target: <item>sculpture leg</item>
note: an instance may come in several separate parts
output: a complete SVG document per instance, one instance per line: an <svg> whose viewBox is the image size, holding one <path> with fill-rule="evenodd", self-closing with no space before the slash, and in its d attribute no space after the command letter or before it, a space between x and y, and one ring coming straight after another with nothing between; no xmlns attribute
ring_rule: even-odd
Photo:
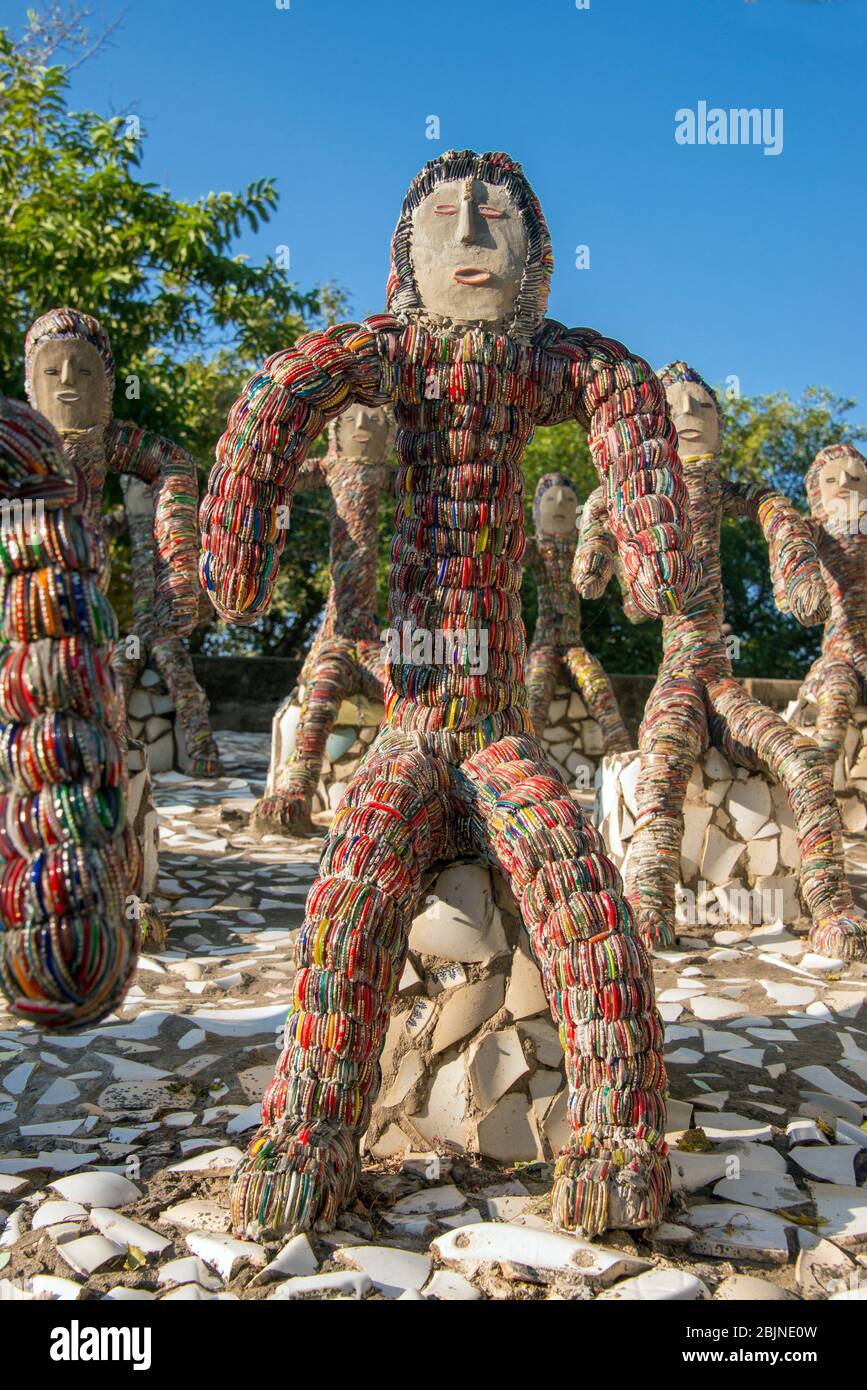
<svg viewBox="0 0 867 1390"><path fill-rule="evenodd" d="M131 695L146 664L147 658L145 644L139 639L138 646L139 656L132 656L128 654L127 638L120 638L115 645L111 660L112 668L117 678L122 694L124 714L128 724L127 709Z"/></svg>
<svg viewBox="0 0 867 1390"><path fill-rule="evenodd" d="M296 727L295 746L290 759L277 775L275 790L259 802L254 812L254 823L260 828L281 830L293 833L312 833L315 828L310 818L313 797L320 777L326 742L337 717L342 701L358 684L358 669L351 643L337 639L322 644L317 653Z"/></svg>
<svg viewBox="0 0 867 1390"><path fill-rule="evenodd" d="M610 680L601 664L584 646L579 644L567 650L564 660L584 699L591 717L598 722L602 731L605 754L629 750L632 745Z"/></svg>
<svg viewBox="0 0 867 1390"><path fill-rule="evenodd" d="M817 952L842 959L863 959L867 953L867 929L854 904L845 872L840 813L827 773L826 755L816 744L748 694L732 677L708 685L708 700L711 713L711 732L715 742L732 760L746 766L763 768L785 788L796 825L802 864L800 881L802 895L813 921L809 942Z"/></svg>
<svg viewBox="0 0 867 1390"><path fill-rule="evenodd" d="M642 938L649 946L666 947L676 942L675 894L679 876L684 824L683 806L691 771L707 743L707 715L703 685L695 679L666 676L659 679L649 699L639 732L640 774L636 788L637 812L636 825L625 870L627 896L634 910Z"/></svg>
<svg viewBox="0 0 867 1390"><path fill-rule="evenodd" d="M392 999L404 964L409 926L419 898L421 875L434 860L446 855L448 835L447 802L448 770L445 764L410 745L402 736L388 733L379 737L336 812L322 856L319 874L308 895L304 925L298 945L292 1008L286 1022L283 1051L263 1101L262 1124L232 1179L232 1215L235 1228L298 1231L314 1226L330 1227L352 1194L359 1172L359 1146L381 1078L379 1062Z"/></svg>
<svg viewBox="0 0 867 1390"><path fill-rule="evenodd" d="M356 652L362 692L370 698L383 701L387 669L384 649L381 642L362 641L357 644Z"/></svg>
<svg viewBox="0 0 867 1390"><path fill-rule="evenodd" d="M548 711L553 695L560 666L560 659L555 647L547 644L534 643L530 646L525 663L525 677L530 717L533 727L538 731L543 730L548 721Z"/></svg>
<svg viewBox="0 0 867 1390"><path fill-rule="evenodd" d="M559 1226L593 1235L611 1227L645 1227L659 1223L669 1194L664 1095L663 1030L656 1010L650 959L635 930L617 869L605 855L600 835L585 818L535 738L521 734L501 740L462 765L460 776L471 784L472 820L480 852L506 875L516 896L565 1052L570 1095L569 1117L575 1138L557 1159L553 1197L553 1218Z"/></svg>
<svg viewBox="0 0 867 1390"><path fill-rule="evenodd" d="M861 697L862 683L858 671L847 662L829 657L820 657L811 670L805 682L805 688L816 696L817 714L815 741L825 754L831 771L843 748L847 731L855 708Z"/></svg>
<svg viewBox="0 0 867 1390"><path fill-rule="evenodd" d="M194 776L215 777L220 775L219 755L210 725L208 699L195 677L191 656L185 641L179 637L154 641L151 647L151 657L166 685L174 705L177 718L181 724Z"/></svg>

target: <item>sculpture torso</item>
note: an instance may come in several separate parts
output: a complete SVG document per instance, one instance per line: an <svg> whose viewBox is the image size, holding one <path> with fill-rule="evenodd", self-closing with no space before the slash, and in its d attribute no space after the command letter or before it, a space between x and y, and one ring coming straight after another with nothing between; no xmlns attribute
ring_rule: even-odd
<svg viewBox="0 0 867 1390"><path fill-rule="evenodd" d="M818 529L818 545L823 574L831 600L831 614L825 625L822 651L827 656L838 655L855 665L863 678L867 679L867 537L846 532L837 535L825 526Z"/></svg>
<svg viewBox="0 0 867 1390"><path fill-rule="evenodd" d="M538 589L538 615L533 638L534 643L568 648L581 642L580 600L570 577L575 550L575 536L552 536L537 533L533 542L534 560L533 567Z"/></svg>
<svg viewBox="0 0 867 1390"><path fill-rule="evenodd" d="M682 461L693 533L694 550L702 564L702 578L696 591L686 603L681 613L662 619L663 659L660 675L687 674L706 680L731 675L732 670L723 632L724 604L721 578L720 547L722 512L722 484L719 458L704 456Z"/></svg>
<svg viewBox="0 0 867 1390"><path fill-rule="evenodd" d="M317 643L335 636L355 641L379 641L380 631L376 610L377 546L379 500L387 478L388 466L368 463L350 458L326 457L320 464L329 492L330 536L330 586L324 616L316 638Z"/></svg>
<svg viewBox="0 0 867 1390"><path fill-rule="evenodd" d="M520 606L521 558L524 548L522 455L530 439L543 397L557 387L556 359L529 346L479 331L451 337L411 326L390 343L390 367L396 389L397 451L396 507L389 594L389 622L400 630L404 622L432 633L487 630L488 669L477 676L459 666L392 664L388 669L386 708L390 726L415 731L454 751L474 749L529 727L523 675L524 630Z"/></svg>
<svg viewBox="0 0 867 1390"><path fill-rule="evenodd" d="M89 518L97 527L101 526L102 501L108 468L105 428L101 425L89 430L59 430L65 453L81 469L87 485L86 512Z"/></svg>

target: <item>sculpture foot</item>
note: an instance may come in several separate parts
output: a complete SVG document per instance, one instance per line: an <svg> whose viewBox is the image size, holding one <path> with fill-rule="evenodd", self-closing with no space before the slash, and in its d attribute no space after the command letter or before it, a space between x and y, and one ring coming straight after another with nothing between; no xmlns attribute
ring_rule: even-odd
<svg viewBox="0 0 867 1390"><path fill-rule="evenodd" d="M638 1229L656 1226L662 1218L670 1193L670 1171L666 1145L657 1146L638 1131L619 1131L601 1140L589 1134L578 1136L570 1147L561 1151L555 1166L555 1178L552 1193L552 1217L556 1227L592 1238L608 1229Z"/></svg>
<svg viewBox="0 0 867 1390"><path fill-rule="evenodd" d="M258 830L298 836L320 833L310 817L310 800L277 795L272 795L261 799L254 810L252 820L253 827Z"/></svg>
<svg viewBox="0 0 867 1390"><path fill-rule="evenodd" d="M217 778L222 774L218 754L215 752L211 754L203 754L193 757L191 761L191 775L196 777L211 778Z"/></svg>
<svg viewBox="0 0 867 1390"><path fill-rule="evenodd" d="M638 932L643 943L651 953L655 949L666 949L675 945L678 940L673 917L668 919L654 909L639 907L633 901L632 905Z"/></svg>
<svg viewBox="0 0 867 1390"><path fill-rule="evenodd" d="M821 919L814 924L809 934L809 941L812 948L817 953L828 957L850 961L867 959L867 923L863 918L841 914Z"/></svg>
<svg viewBox="0 0 867 1390"><path fill-rule="evenodd" d="M338 1216L351 1199L361 1170L356 1133L329 1120L289 1121L285 1119L259 1129L250 1144L247 1153L232 1175L231 1208L233 1229L241 1234L260 1234L265 1231L292 1235L315 1227L323 1231L332 1229Z"/></svg>
<svg viewBox="0 0 867 1390"><path fill-rule="evenodd" d="M164 949L168 941L168 929L162 917L152 904L146 902L141 904L141 913L139 919L141 935L141 950L147 952L156 952Z"/></svg>

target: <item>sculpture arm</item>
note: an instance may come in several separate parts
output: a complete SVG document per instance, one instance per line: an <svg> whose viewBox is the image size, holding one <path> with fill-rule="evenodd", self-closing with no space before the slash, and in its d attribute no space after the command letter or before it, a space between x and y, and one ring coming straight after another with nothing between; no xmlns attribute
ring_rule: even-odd
<svg viewBox="0 0 867 1390"><path fill-rule="evenodd" d="M113 420L107 433L106 454L109 468L123 475L137 477L150 486L154 504L155 574L154 622L157 630L165 637L186 636L196 624L198 587L196 577L196 510L198 491L195 462L189 454L170 441L127 421Z"/></svg>
<svg viewBox="0 0 867 1390"><path fill-rule="evenodd" d="M318 458L306 458L298 470L294 491L298 492L312 490L327 489L328 485L326 477L322 467L322 460Z"/></svg>
<svg viewBox="0 0 867 1390"><path fill-rule="evenodd" d="M384 316L360 324L343 324L303 336L292 348L273 354L250 380L230 412L227 429L217 445L216 458L200 513L203 551L200 562L200 578L219 614L230 621L249 625L268 609L275 586L298 472L310 446L326 424L356 400L379 405L390 399L394 389L387 359L394 319Z"/></svg>
<svg viewBox="0 0 867 1390"><path fill-rule="evenodd" d="M545 344L567 365L566 390L554 409L569 405L573 416L588 429L588 443L604 493L610 525L628 580L633 603L648 617L659 617L679 610L698 584L699 566L693 550L686 490L676 448L676 436L661 383L644 360L632 355L623 345L584 328L568 331L557 325L547 326L554 331Z"/></svg>
<svg viewBox="0 0 867 1390"><path fill-rule="evenodd" d="M811 519L803 517L784 494L759 483L748 484L727 480L723 483L722 500L726 515L749 518L759 525L768 544L770 568L777 607L783 612L790 612L805 626L825 621L830 611L830 602L820 565L815 527Z"/></svg>

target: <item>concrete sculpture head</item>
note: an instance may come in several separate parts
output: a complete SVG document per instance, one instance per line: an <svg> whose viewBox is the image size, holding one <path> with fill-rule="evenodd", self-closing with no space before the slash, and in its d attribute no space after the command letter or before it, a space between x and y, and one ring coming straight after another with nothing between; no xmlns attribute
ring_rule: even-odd
<svg viewBox="0 0 867 1390"><path fill-rule="evenodd" d="M857 448L849 444L827 446L819 452L807 473L806 486L811 512L825 525L838 523L847 524L853 515L856 519L862 514L862 504L867 503L867 461Z"/></svg>
<svg viewBox="0 0 867 1390"><path fill-rule="evenodd" d="M107 336L99 323L92 317L70 308L59 308L44 314L33 323L25 338L25 386L30 403L50 421L58 431L84 431L106 426L110 420L115 374L114 362Z"/></svg>
<svg viewBox="0 0 867 1390"><path fill-rule="evenodd" d="M559 537L575 533L580 502L577 490L571 480L563 474L552 472L542 476L537 484L533 504L533 514L537 535Z"/></svg>
<svg viewBox="0 0 867 1390"><path fill-rule="evenodd" d="M723 419L716 393L693 368L684 362L675 362L662 369L658 374L665 387L667 401L677 431L681 458L718 454L722 442Z"/></svg>
<svg viewBox="0 0 867 1390"><path fill-rule="evenodd" d="M550 238L540 206L519 164L503 153L450 152L428 164L412 182L405 198L392 241L392 270L388 288L388 310L411 321L420 319L436 326L475 327L503 332L526 341L538 326L545 312L553 263Z"/></svg>
<svg viewBox="0 0 867 1390"><path fill-rule="evenodd" d="M394 426L391 411L385 407L374 407L358 403L332 421L329 432L329 457L351 459L365 463L378 464L385 462L393 445Z"/></svg>

